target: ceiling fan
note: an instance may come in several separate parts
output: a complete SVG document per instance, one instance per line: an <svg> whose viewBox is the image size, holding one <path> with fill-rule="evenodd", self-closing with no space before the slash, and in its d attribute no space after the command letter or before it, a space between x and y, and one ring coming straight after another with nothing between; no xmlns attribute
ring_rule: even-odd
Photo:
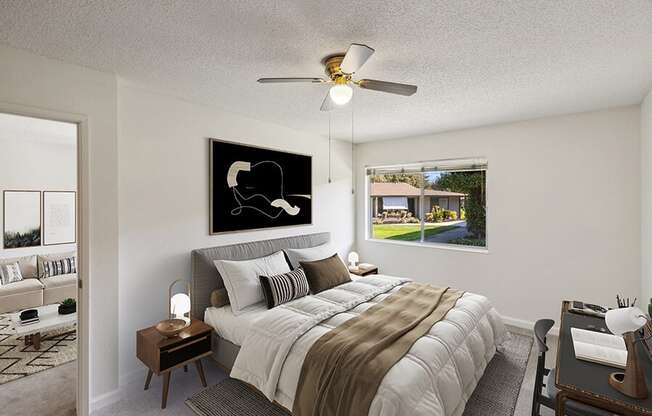
<svg viewBox="0 0 652 416"><path fill-rule="evenodd" d="M376 51L367 45L352 43L345 54L340 53L327 56L322 60L328 80L321 78L261 78L256 81L260 83L324 83L333 84L323 101L320 111L330 111L349 102L353 95L352 85L356 85L361 88L407 96L413 95L417 90L417 86L413 85L368 79L354 80L353 76Z"/></svg>

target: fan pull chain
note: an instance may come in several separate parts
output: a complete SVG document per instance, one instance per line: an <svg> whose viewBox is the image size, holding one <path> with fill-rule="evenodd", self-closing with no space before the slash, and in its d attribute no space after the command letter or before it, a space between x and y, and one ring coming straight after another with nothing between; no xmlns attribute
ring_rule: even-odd
<svg viewBox="0 0 652 416"><path fill-rule="evenodd" d="M352 184L351 182L352 188L352 194L355 194L355 178L354 171L355 173L354 162L354 97L355 93L351 98L351 176Z"/></svg>
<svg viewBox="0 0 652 416"><path fill-rule="evenodd" d="M328 119L329 117L328 126L328 147L329 145L328 154L328 183L332 183L331 176L331 165L332 167L331 158L332 147L331 142L331 111L328 111Z"/></svg>

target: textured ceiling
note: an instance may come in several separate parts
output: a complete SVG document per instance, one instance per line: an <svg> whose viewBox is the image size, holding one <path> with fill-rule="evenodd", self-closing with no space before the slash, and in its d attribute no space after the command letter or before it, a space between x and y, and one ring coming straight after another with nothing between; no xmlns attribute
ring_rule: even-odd
<svg viewBox="0 0 652 416"><path fill-rule="evenodd" d="M328 87L321 85L257 85L258 76L323 76L320 60L327 54L345 50L351 42L366 43L377 51L362 69L360 77L418 84L418 93L410 98L357 89L354 101L356 141L393 138L557 114L575 112L639 103L652 84L652 1L611 0L521 1L382 1L332 0L327 2L291 1L144 1L0 0L0 42L46 56L118 74L123 78L194 101L213 105L252 117L323 135L328 133L328 116L318 110ZM343 139L350 135L350 109L334 115L334 132Z"/></svg>

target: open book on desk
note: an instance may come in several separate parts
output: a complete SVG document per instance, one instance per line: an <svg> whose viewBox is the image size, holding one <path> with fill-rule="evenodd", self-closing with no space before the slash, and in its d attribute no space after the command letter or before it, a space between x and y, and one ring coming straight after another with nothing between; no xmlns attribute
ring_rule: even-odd
<svg viewBox="0 0 652 416"><path fill-rule="evenodd" d="M627 352L624 339L620 336L576 328L571 328L571 332L576 358L582 360L624 369L626 365L627 356Z"/></svg>

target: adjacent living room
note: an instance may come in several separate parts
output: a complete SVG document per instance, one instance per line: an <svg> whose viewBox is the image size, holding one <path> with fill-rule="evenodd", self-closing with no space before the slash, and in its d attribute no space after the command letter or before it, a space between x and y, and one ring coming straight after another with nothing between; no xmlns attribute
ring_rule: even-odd
<svg viewBox="0 0 652 416"><path fill-rule="evenodd" d="M0 175L2 179L2 243L0 247L0 403L12 402L26 414L39 414L39 404L57 407L51 414L74 414L77 386L77 314L76 309L77 287L77 124L0 113Z"/></svg>

